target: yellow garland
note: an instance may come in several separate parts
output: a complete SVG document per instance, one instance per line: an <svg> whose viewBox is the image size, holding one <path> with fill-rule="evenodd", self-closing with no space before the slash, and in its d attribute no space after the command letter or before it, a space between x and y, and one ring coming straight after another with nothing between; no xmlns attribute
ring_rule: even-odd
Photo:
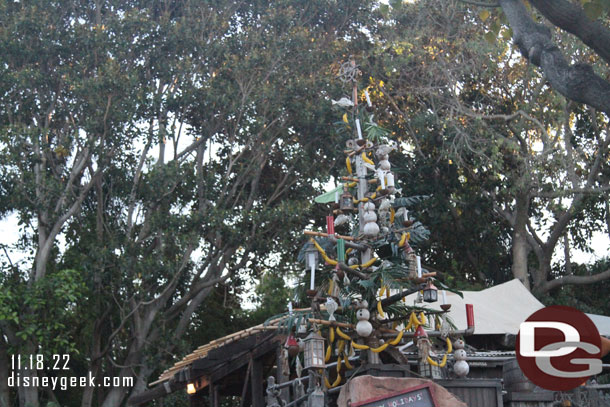
<svg viewBox="0 0 610 407"><path fill-rule="evenodd" d="M393 346L398 344L402 338L405 331L403 330L401 330L396 337L396 338L390 341L389 340L389 344L393 345Z"/></svg>
<svg viewBox="0 0 610 407"><path fill-rule="evenodd" d="M370 350L375 353L379 353L386 349L389 345L387 342L382 345L376 348L371 348Z"/></svg>
<svg viewBox="0 0 610 407"><path fill-rule="evenodd" d="M407 233L405 232L403 232L400 240L398 244L398 247L400 247L404 246L407 240Z"/></svg>
<svg viewBox="0 0 610 407"><path fill-rule="evenodd" d="M351 340L351 337L350 337L342 331L341 331L339 327L336 328L336 333L342 338L349 341Z"/></svg>
<svg viewBox="0 0 610 407"><path fill-rule="evenodd" d="M311 238L310 240L314 245L324 260L328 263L333 266L338 264L337 260L335 260L327 256L327 255L323 248L319 245L315 239ZM350 268L354 269L359 268L367 268L374 264L378 259L379 258L375 257L363 264L350 266Z"/></svg>
<svg viewBox="0 0 610 407"><path fill-rule="evenodd" d="M326 351L325 358L325 362L328 362L330 359L332 352L332 346L329 344Z"/></svg>
<svg viewBox="0 0 610 407"><path fill-rule="evenodd" d="M395 213L395 212L394 208L390 208L390 223L392 224L394 223Z"/></svg>
<svg viewBox="0 0 610 407"><path fill-rule="evenodd" d="M336 387L340 383L342 378L340 377L342 376L338 375L337 378L332 384L329 382L327 377L324 378L325 384L326 387L330 389Z"/></svg>
<svg viewBox="0 0 610 407"><path fill-rule="evenodd" d="M419 319L417 316L413 310L409 318L409 322L406 328L404 329L409 330L412 328L416 329L420 325L425 325L427 321L423 311L420 314Z"/></svg>
<svg viewBox="0 0 610 407"><path fill-rule="evenodd" d="M367 163L371 165L374 165L374 162L367 157L366 156L364 152L362 152L361 157L365 163Z"/></svg>
<svg viewBox="0 0 610 407"><path fill-rule="evenodd" d="M347 354L345 353L343 354L344 362L345 364L348 369L353 369L353 365L349 362L349 358Z"/></svg>
<svg viewBox="0 0 610 407"><path fill-rule="evenodd" d="M329 296L332 295L334 287L334 281L333 279L329 279L329 288L327 292L327 293Z"/></svg>
<svg viewBox="0 0 610 407"><path fill-rule="evenodd" d="M344 350L345 345L345 341L343 340L338 340L337 349L339 350L337 351L338 355L342 355L341 354Z"/></svg>
<svg viewBox="0 0 610 407"><path fill-rule="evenodd" d="M310 240L314 245L323 258L326 262L332 265L337 265L338 263L337 261L332 259L326 255L326 253L322 247L318 244L316 240L312 238Z"/></svg>
<svg viewBox="0 0 610 407"><path fill-rule="evenodd" d="M378 259L379 258L375 257L373 258L367 262L360 265L361 268L367 268L373 265Z"/></svg>
<svg viewBox="0 0 610 407"><path fill-rule="evenodd" d="M381 301L378 301L377 304L377 309L378 315L382 318L386 317L382 307Z"/></svg>
<svg viewBox="0 0 610 407"><path fill-rule="evenodd" d="M329 341L331 344L333 343L335 339L335 335L334 328L331 326L329 330Z"/></svg>
<svg viewBox="0 0 610 407"><path fill-rule="evenodd" d="M347 170L350 176L351 174L352 176L352 169L351 162L349 157L346 157L346 164Z"/></svg>
<svg viewBox="0 0 610 407"><path fill-rule="evenodd" d="M440 363L435 361L429 356L427 358L428 363L429 363L434 366L441 367L441 368L445 366L447 361L447 355L452 352L453 348L452 349L452 344L450 338L446 337L447 348L448 346L447 352L443 357Z"/></svg>
<svg viewBox="0 0 610 407"><path fill-rule="evenodd" d="M434 366L441 367L441 368L445 366L447 361L447 355L445 354L442 359L440 363L435 361L429 356L427 356L427 359L428 363Z"/></svg>
<svg viewBox="0 0 610 407"><path fill-rule="evenodd" d="M362 345L352 341L352 346L357 349L362 350L368 350L369 348L370 347L366 345Z"/></svg>

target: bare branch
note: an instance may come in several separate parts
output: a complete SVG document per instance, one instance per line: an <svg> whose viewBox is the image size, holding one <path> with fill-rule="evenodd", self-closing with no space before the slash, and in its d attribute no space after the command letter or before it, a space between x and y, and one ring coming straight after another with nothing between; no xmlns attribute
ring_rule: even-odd
<svg viewBox="0 0 610 407"><path fill-rule="evenodd" d="M609 279L610 279L610 269L603 271L597 274L586 276L580 276L572 275L561 277L557 279L549 281L542 286L541 289L542 292L548 292L552 290L560 287L564 285L584 285L591 284Z"/></svg>

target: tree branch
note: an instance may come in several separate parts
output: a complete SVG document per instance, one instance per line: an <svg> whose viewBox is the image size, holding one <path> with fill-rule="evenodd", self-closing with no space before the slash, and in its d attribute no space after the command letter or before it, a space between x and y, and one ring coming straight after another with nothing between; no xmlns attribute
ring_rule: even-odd
<svg viewBox="0 0 610 407"><path fill-rule="evenodd" d="M598 282L603 281L610 278L610 269L603 272L593 275L587 276L580 276L572 275L561 277L557 279L549 281L542 286L542 292L548 292L552 290L560 287L564 285L583 285L592 284Z"/></svg>
<svg viewBox="0 0 610 407"><path fill-rule="evenodd" d="M535 23L520 0L498 0L514 33L514 42L519 48L523 56L535 65L540 67L553 88L566 97L577 102L584 103L610 115L610 83L595 73L590 65L584 64L576 64L570 65L559 49L552 41L549 29L542 25Z"/></svg>
<svg viewBox="0 0 610 407"><path fill-rule="evenodd" d="M530 0L531 4L554 25L566 31L575 35L599 55L607 62L610 63L610 30L597 20L592 20L587 17L582 7L572 2L565 0Z"/></svg>

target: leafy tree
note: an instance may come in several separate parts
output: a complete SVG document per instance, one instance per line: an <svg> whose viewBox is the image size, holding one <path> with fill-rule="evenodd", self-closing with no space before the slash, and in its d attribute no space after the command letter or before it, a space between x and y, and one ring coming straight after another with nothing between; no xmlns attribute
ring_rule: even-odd
<svg viewBox="0 0 610 407"><path fill-rule="evenodd" d="M16 301L8 311L18 310L18 319L4 320L1 327L13 351L35 354L42 345L38 337L19 338L25 320L35 319L38 307L49 307L49 312L64 312L66 304L43 299L41 304L28 304L17 294L47 285L65 270L75 270L87 289L73 306L80 319L66 326L63 334L80 349L73 368L97 376L135 377L134 389L84 388L79 401L58 399L63 403L110 406L122 405L129 395L142 391L152 375L177 351L195 316L219 283L257 275L259 266L275 264L277 257L270 254L294 248L292 231L302 229L308 208L302 197L315 195L315 184L328 170L334 151L324 151L322 140L332 139L324 109L316 102L328 92L331 67L338 55L369 43L360 26L369 16L370 2L294 1L262 2L157 2L149 1L80 3L67 1L52 9L41 3L3 3L0 46L3 56L0 103L2 171L0 182L3 193L1 214L17 213L24 227L35 232L22 237L35 258L31 269L17 268L13 281L2 285ZM20 405L40 405L38 389L31 388L19 393ZM65 248L58 245L58 236L65 236Z"/></svg>
<svg viewBox="0 0 610 407"><path fill-rule="evenodd" d="M512 274L538 292L546 292L566 283L585 283L608 277L608 272L595 276L570 276L552 271L552 257L564 237L580 248L586 247L587 241L583 236L603 226L588 209L603 204L600 194L608 188L605 164L608 154L607 119L605 115L569 103L546 88L546 80L524 63L515 61L513 49L502 38L510 38L509 28L487 14L480 15L455 2L423 2L415 5L394 7L386 10L392 22L388 33L379 39L384 48L370 64L374 77L370 86L387 102L390 114L385 119L413 146L409 157L425 174L419 181L420 188L430 187L429 177L446 179L440 183L452 189L444 198L448 205L445 211L432 214L438 219L452 219L441 244L453 244L451 236L475 235L461 251L464 264L476 265L475 253L491 253L486 264L506 265L505 260L495 254L510 241ZM467 274L484 282L492 276L471 269ZM493 211L501 221L474 215ZM540 230L550 231L543 240ZM489 243L499 250L491 251ZM401 27L394 32L394 23ZM581 58L588 58L584 51Z"/></svg>

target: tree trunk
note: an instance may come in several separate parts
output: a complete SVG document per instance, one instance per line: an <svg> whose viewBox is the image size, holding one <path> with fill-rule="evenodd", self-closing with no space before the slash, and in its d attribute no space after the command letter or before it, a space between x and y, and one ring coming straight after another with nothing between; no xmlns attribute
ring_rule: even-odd
<svg viewBox="0 0 610 407"><path fill-rule="evenodd" d="M528 268L528 257L530 249L527 240L527 236L528 204L528 198L522 194L516 196L516 207L514 217L514 221L512 239L512 270L513 276L521 281L528 290L530 290L530 286Z"/></svg>
<svg viewBox="0 0 610 407"><path fill-rule="evenodd" d="M22 381L25 378L29 378L30 382L30 386L22 386L18 387L19 391L19 403L20 407L39 407L39 399L38 388L31 385L31 382L34 377L37 377L37 373L35 369L26 369L29 364L29 355L36 355L36 346L29 339L23 349L26 350L25 351L22 357L22 368L19 372ZM23 358L27 358L24 361Z"/></svg>
<svg viewBox="0 0 610 407"><path fill-rule="evenodd" d="M11 406L10 397L10 388L8 387L9 367L10 366L7 345L3 338L0 338L0 407L7 407Z"/></svg>

